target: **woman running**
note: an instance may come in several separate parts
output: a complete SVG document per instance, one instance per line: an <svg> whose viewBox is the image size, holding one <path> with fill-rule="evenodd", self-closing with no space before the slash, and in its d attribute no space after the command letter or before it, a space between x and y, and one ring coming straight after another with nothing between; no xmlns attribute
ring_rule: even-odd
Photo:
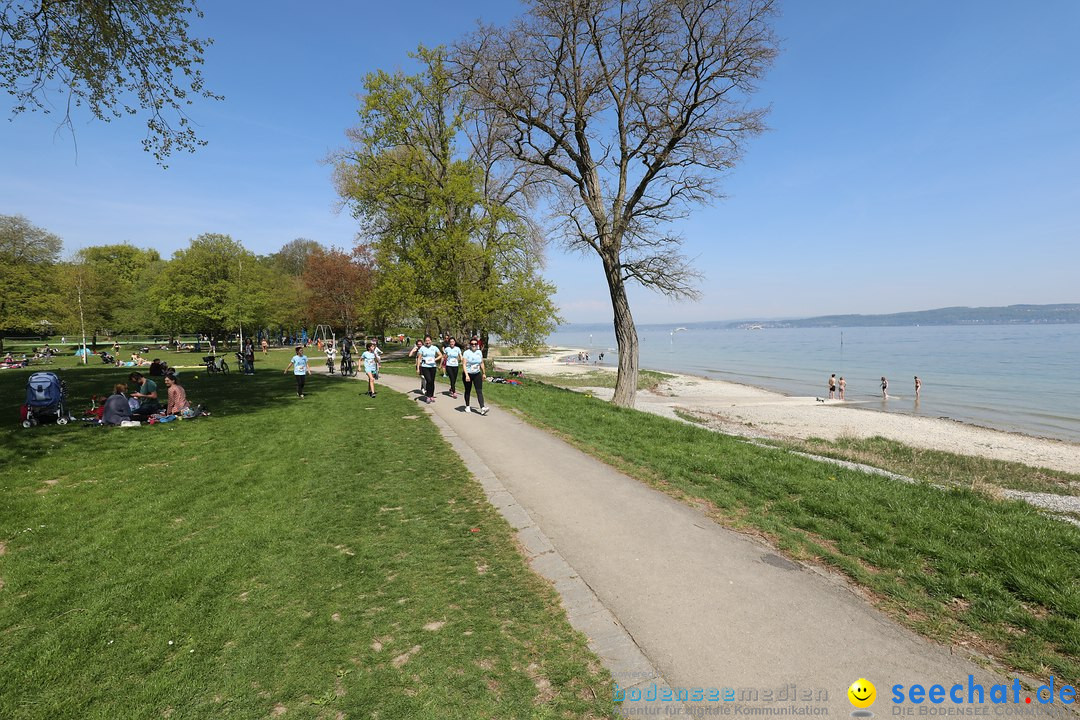
<svg viewBox="0 0 1080 720"><path fill-rule="evenodd" d="M423 340L417 339L413 348L409 352L409 357L411 358L415 357L416 371L417 376L421 378L420 383L420 394L425 394L425 389L426 387L424 377L421 372L421 364L419 353L420 348L423 346Z"/></svg>
<svg viewBox="0 0 1080 720"><path fill-rule="evenodd" d="M457 346L455 338L450 337L447 342L447 346L443 349L445 369L449 379L450 387L450 397L457 398L456 385L462 353L461 348Z"/></svg>
<svg viewBox="0 0 1080 720"><path fill-rule="evenodd" d="M295 349L296 353L283 373L287 374L290 368L293 370L297 386L297 394L299 398L304 398L304 388L306 377L309 372L308 359L304 354L304 347L298 345Z"/></svg>
<svg viewBox="0 0 1080 720"><path fill-rule="evenodd" d="M435 375L439 363L443 356L439 348L433 345L431 335L426 335L422 345L417 352L420 370L424 380L426 401L429 405L435 401L434 394Z"/></svg>
<svg viewBox="0 0 1080 720"><path fill-rule="evenodd" d="M474 338L470 342L469 349L463 353L463 359L465 366L465 373L463 378L465 389L466 412L471 412L470 401L471 390L475 390L479 406L479 413L485 416L488 410L484 403L482 387L485 377L483 355L479 348L478 340Z"/></svg>
<svg viewBox="0 0 1080 720"><path fill-rule="evenodd" d="M367 345L367 350L361 356L364 366L364 370L368 380L369 388L369 396L373 398L376 396L375 387L375 376L377 375L379 367L379 362L374 350L376 344L370 341Z"/></svg>

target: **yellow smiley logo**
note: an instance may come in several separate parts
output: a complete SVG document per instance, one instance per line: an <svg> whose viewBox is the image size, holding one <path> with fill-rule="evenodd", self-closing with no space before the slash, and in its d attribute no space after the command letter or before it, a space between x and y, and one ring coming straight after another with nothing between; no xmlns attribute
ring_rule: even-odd
<svg viewBox="0 0 1080 720"><path fill-rule="evenodd" d="M876 699L876 689L874 685L863 677L851 684L848 690L848 697L851 704L857 708L864 709L870 707Z"/></svg>

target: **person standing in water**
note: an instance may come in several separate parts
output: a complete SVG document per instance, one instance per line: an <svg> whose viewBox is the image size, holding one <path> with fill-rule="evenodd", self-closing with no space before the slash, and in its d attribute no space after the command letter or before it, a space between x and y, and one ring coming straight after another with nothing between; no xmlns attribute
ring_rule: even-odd
<svg viewBox="0 0 1080 720"><path fill-rule="evenodd" d="M471 412L470 401L471 390L475 390L479 406L480 415L486 415L488 410L484 402L482 389L485 376L483 353L479 350L478 340L474 338L470 342L469 349L463 353L463 360L465 367L465 373L463 379L465 386L465 412Z"/></svg>
<svg viewBox="0 0 1080 720"><path fill-rule="evenodd" d="M836 395L837 385L836 375L837 374L833 373L828 380L828 399L834 399Z"/></svg>
<svg viewBox="0 0 1080 720"><path fill-rule="evenodd" d="M888 399L887 388L888 390L888 382L885 376L881 376L881 387L883 399Z"/></svg>
<svg viewBox="0 0 1080 720"><path fill-rule="evenodd" d="M837 385L838 391L838 396L840 400L844 400L845 396L846 382L843 376L841 376L838 381Z"/></svg>
<svg viewBox="0 0 1080 720"><path fill-rule="evenodd" d="M915 399L919 399L921 390L922 382L918 376L914 376Z"/></svg>

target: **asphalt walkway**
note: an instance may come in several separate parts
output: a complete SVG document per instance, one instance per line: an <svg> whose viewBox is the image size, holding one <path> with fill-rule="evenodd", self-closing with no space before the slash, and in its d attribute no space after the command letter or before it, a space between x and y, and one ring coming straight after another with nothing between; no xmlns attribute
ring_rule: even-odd
<svg viewBox="0 0 1080 720"><path fill-rule="evenodd" d="M721 527L699 511L650 488L495 406L486 417L463 412L463 399L449 399L442 384L435 404L423 405L487 491L491 501L514 526L535 570L555 582L572 623L589 637L592 649L604 660L621 688L635 688L648 698L653 688L692 689L716 690L722 701L662 706L628 700L623 705L624 715L739 714L742 707L756 714L810 714L849 715L853 710L846 691L855 680L865 677L877 686L876 715L899 714L890 697L893 685L965 685L970 674L988 690L995 683L1012 683L962 657L963 653L928 642L877 612L839 577L791 563L762 542ZM384 375L379 385L416 396L416 379ZM929 709L925 704L911 707L916 715Z"/></svg>

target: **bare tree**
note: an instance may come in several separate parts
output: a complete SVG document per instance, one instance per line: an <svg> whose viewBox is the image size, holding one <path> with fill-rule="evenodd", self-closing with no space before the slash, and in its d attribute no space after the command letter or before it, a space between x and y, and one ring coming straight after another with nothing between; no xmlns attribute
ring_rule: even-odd
<svg viewBox="0 0 1080 720"><path fill-rule="evenodd" d="M626 293L627 282L635 282L672 297L696 298L697 272L681 252L681 240L663 227L687 214L691 208L719 195L718 178L738 161L744 140L763 131L764 109L747 107L748 96L778 51L770 24L775 0L530 0L527 14L506 28L483 27L457 44L452 57L455 75L471 92L478 107L502 116L511 129L502 140L517 162L544 170L564 236L570 248L595 251L601 258L611 298L619 353L619 371L613 403L632 406L638 378L638 339Z"/></svg>

